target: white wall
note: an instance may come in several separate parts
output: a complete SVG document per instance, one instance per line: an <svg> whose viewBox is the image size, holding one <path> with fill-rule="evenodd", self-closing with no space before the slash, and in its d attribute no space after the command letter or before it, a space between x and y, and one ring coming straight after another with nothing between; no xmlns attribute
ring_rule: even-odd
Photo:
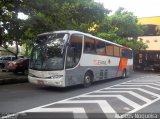
<svg viewBox="0 0 160 119"><path fill-rule="evenodd" d="M142 37L138 37L138 39L143 39L142 42L148 45L148 48L145 50L160 50L160 36L140 36Z"/></svg>

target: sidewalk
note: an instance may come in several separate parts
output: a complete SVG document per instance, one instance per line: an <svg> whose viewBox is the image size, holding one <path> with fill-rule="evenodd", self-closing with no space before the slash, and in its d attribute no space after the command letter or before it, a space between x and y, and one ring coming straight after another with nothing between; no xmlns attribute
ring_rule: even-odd
<svg viewBox="0 0 160 119"><path fill-rule="evenodd" d="M12 72L2 72L2 69L0 69L0 85L6 84L19 83L27 82L28 81L27 74L26 76L22 74L18 73L20 74L15 74Z"/></svg>

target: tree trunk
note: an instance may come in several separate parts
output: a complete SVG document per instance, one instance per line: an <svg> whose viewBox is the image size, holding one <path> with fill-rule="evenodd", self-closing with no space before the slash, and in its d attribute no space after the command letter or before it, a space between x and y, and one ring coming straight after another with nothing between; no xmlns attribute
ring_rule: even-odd
<svg viewBox="0 0 160 119"><path fill-rule="evenodd" d="M18 52L19 54L18 47L18 42L16 40L16 51L15 56L17 60L18 57Z"/></svg>

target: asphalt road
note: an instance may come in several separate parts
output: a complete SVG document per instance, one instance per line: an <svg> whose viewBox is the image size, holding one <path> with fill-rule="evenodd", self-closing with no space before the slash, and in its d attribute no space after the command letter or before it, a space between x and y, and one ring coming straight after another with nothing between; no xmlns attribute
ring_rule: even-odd
<svg viewBox="0 0 160 119"><path fill-rule="evenodd" d="M109 89L107 88L114 86L117 88L115 85L120 84L124 82L131 81L137 78L142 78L142 76L145 80L145 77L151 76L151 78L147 78L151 81L152 78L156 77L156 81L160 79L160 74L150 73L142 73L134 72L129 78L123 79L118 79L118 78L105 81L102 81L94 83L91 87L87 88L83 88L82 86L77 86L65 88L45 87L41 87L27 83L14 84L10 85L4 85L0 86L0 110L1 116L3 116L7 114L10 114L27 110L48 104L53 104L58 101L77 96L91 92L93 92L105 88ZM153 100L156 99L156 95L154 98L153 94L150 98L146 96L146 97L150 99L152 103L146 103L142 101L138 101L139 105L137 105L134 103L132 104L133 108L135 105L135 109L136 111L136 106L139 106L137 111L135 112L144 113L142 112L149 113L160 113L160 102L158 97L157 95L157 100ZM128 110L132 110L132 107L125 104L117 105L121 104L115 100L111 100L113 104L114 104L118 107L113 109L117 111L121 109L119 108L124 105L124 107L122 107L125 111ZM131 96L127 98L132 98L136 103L136 98L132 96ZM155 86L160 89L160 86ZM159 96L160 92L157 92ZM147 105L143 107L143 105ZM132 84L127 84L130 85ZM122 86L124 85L119 85ZM141 96L144 94L140 95ZM62 104L64 103L63 101Z"/></svg>

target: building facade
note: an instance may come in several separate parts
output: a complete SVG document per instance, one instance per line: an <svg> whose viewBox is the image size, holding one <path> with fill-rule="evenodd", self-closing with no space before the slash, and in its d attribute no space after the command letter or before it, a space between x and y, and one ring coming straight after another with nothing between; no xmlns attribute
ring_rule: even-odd
<svg viewBox="0 0 160 119"><path fill-rule="evenodd" d="M134 69L137 70L145 70L156 71L160 71L160 16L155 16L157 17L151 17L139 18L138 21L141 24L147 27L147 29L143 36L139 36L138 39L138 40L143 42L143 43L147 44L148 48L146 50L142 50L135 54L134 63Z"/></svg>

